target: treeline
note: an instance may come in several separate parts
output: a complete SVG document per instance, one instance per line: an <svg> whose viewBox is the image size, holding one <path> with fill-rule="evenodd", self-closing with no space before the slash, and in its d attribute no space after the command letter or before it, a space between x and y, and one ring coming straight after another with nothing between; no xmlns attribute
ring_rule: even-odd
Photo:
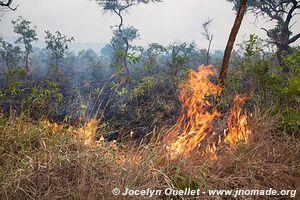
<svg viewBox="0 0 300 200"><path fill-rule="evenodd" d="M103 123L100 127L101 131L108 132L116 131L122 134L127 134L131 131L135 132L136 137L141 137L155 129L174 124L180 110L180 105L178 101L178 85L187 78L188 71L208 62L219 69L222 61L223 53L219 51L211 55L207 50L197 48L195 43L182 43L176 42L168 46L153 43L145 47L130 45L138 36L138 30L132 27L123 28L121 36L119 31L115 31L111 42L99 52L91 50L85 50L75 54L69 48L69 44L73 42L75 38L66 36L58 31L54 33L45 30L46 49L33 48L33 43L38 40L35 30L32 26L31 22L20 17L13 22L14 30L19 36L14 45L0 39L1 73L1 91L0 95L3 112L8 115L16 113L27 113L28 117L36 119L46 117L54 121L78 125L91 118L96 118ZM283 74L282 67L278 66L273 45L252 34L249 39L241 44L238 51L233 52L230 75L225 84L225 91L221 100L218 105L221 110L226 110L229 106L232 94L237 93L250 95L249 108L260 106L271 109L274 114L281 113L283 127L290 130L299 128L299 77L299 50L295 48L296 53L285 58L287 64L290 71ZM128 40L123 39L124 34Z"/></svg>
<svg viewBox="0 0 300 200"><path fill-rule="evenodd" d="M175 113L179 110L177 102L177 84L186 76L186 72L194 65L195 69L199 63L206 63L207 53L206 49L198 49L194 43L182 43L176 42L168 46L164 46L156 43L150 44L146 48L130 45L128 53L113 48L122 48L123 42L116 33L110 44L103 48L99 53L90 49L82 51L77 54L73 53L68 46L75 38L65 36L61 32L52 33L45 31L45 39L46 49L34 48L34 42L38 40L35 30L32 26L31 22L20 17L12 23L15 31L19 36L13 44L0 39L1 72L1 106L5 113L15 112L30 112L30 116L36 118L46 116L56 121L74 123L92 117L97 117L107 121L117 122L123 117L125 121L140 122L145 125L150 124L155 120L161 123L163 119L172 119ZM211 56L212 63L218 64L222 57L222 52L218 51ZM136 37L135 29L127 28L127 37L132 38ZM124 68L120 62L125 56L129 72Z"/></svg>

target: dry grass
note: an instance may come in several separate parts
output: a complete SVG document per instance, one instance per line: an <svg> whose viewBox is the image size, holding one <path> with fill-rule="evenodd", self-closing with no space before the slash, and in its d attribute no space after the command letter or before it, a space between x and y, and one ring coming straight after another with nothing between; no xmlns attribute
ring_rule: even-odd
<svg viewBox="0 0 300 200"><path fill-rule="evenodd" d="M269 116L267 112L257 110L253 115L251 122L253 134L249 144L240 144L235 147L224 146L218 151L218 160L200 159L196 152L192 157L186 157L175 160L170 160L159 143L151 143L145 146L134 147L118 145L111 143L104 143L94 146L85 145L68 136L63 130L59 134L53 135L51 130L45 129L40 122L29 122L22 117L9 119L0 116L0 178L1 182L0 199L103 199L107 200L114 199L143 199L143 197L113 196L111 192L113 188L152 189L163 189L171 187L177 188L230 189L242 188L249 189L299 189L300 143L299 138L294 138L276 130L276 119ZM180 197L172 198L164 196L157 196L150 199L192 199L188 197ZM237 199L262 199L261 197L241 197ZM221 197L202 197L198 199L221 199ZM266 196L263 199L273 199L276 197ZM287 197L277 197L283 200Z"/></svg>

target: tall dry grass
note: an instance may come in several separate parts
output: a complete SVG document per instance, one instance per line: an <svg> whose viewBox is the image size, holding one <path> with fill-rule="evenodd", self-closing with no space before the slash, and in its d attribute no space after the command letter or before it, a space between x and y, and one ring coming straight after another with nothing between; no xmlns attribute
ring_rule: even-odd
<svg viewBox="0 0 300 200"><path fill-rule="evenodd" d="M165 189L170 187L183 189L188 187L192 188L213 189L266 189L273 188L278 190L285 189L299 189L300 178L300 161L299 156L300 144L299 139L281 132L276 128L277 124L276 118L270 116L267 111L256 110L251 118L250 126L253 132L249 144L240 144L234 147L222 146L217 153L218 160L203 159L196 153L189 157L182 157L173 161L165 152L161 140L157 139L163 135L153 137L151 142L146 145L134 146L104 142L97 145L86 145L67 134L67 130L62 130L57 134L53 134L51 130L44 127L41 122L31 122L23 116L15 117L8 119L2 116L0 118L0 178L1 182L0 199L103 199L107 200L114 199L143 199L143 197L114 196L111 191L116 187L122 190L126 188L139 189ZM190 197L180 196L174 197L156 196L150 199L193 199ZM231 199L228 197L206 197L202 196L197 199ZM237 199L262 199L261 197L254 197L241 196ZM263 199L276 199L272 196L265 196ZM282 200L288 197L275 197Z"/></svg>

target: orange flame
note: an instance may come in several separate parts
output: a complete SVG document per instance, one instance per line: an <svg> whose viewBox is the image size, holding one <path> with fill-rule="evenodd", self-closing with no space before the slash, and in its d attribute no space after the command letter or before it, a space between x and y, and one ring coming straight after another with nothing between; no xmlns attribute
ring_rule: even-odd
<svg viewBox="0 0 300 200"><path fill-rule="evenodd" d="M43 128L47 129L51 129L50 130L52 134L57 134L65 130L67 134L74 136L83 141L84 141L84 144L93 144L95 141L95 137L98 123L96 119L92 119L87 122L83 125L83 127L78 128L71 126L70 126L67 128L65 124L62 124L52 123L47 119L46 119L42 121L42 124Z"/></svg>
<svg viewBox="0 0 300 200"><path fill-rule="evenodd" d="M90 144L94 143L95 139L96 131L97 131L97 127L98 123L97 120L93 119L92 119L85 123L83 127L78 129L76 132L77 132L79 138L84 141L85 144Z"/></svg>
<svg viewBox="0 0 300 200"><path fill-rule="evenodd" d="M235 144L239 141L243 141L248 142L249 138L251 132L248 126L247 116L242 114L242 107L248 98L244 96L237 95L236 97L235 95L233 102L233 106L229 114L228 123L228 131L225 137L224 141L230 144Z"/></svg>
<svg viewBox="0 0 300 200"><path fill-rule="evenodd" d="M203 67L199 67L198 71L191 71L189 75L189 80L185 83L179 86L181 90L180 95L180 100L182 104L181 116L178 121L177 125L174 130L169 134L168 141L168 148L175 154L182 154L187 155L202 143L212 132L212 123L214 119L220 115L216 108L211 105L213 105L209 100L212 96L216 96L220 93L222 89L220 86L213 83L208 78L217 74L215 70L212 66L205 66Z"/></svg>
<svg viewBox="0 0 300 200"><path fill-rule="evenodd" d="M206 146L206 150L202 155L211 155L210 157L214 159L216 158L216 152L222 141L221 135L225 133L225 141L229 143L235 143L240 139L248 140L248 136L250 132L247 126L247 117L241 114L242 109L241 108L247 99L239 96L234 99L234 106L230 113L228 131L221 134L219 134L218 141L209 141L214 136L213 123L216 118L220 116L220 114L213 103L214 98L221 94L222 88L221 86L210 81L210 77L216 75L215 69L211 66L200 66L197 71L191 71L189 74L189 78L187 82L180 85L180 101L182 105L181 115L173 131L172 131L166 136L167 150L171 153L171 157L177 157L178 155L182 155L186 156L199 147Z"/></svg>
<svg viewBox="0 0 300 200"><path fill-rule="evenodd" d="M48 129L50 130L52 134L56 134L63 130L64 126L64 125L59 124L55 123L51 123L48 119L44 119L42 122L42 124L43 128Z"/></svg>

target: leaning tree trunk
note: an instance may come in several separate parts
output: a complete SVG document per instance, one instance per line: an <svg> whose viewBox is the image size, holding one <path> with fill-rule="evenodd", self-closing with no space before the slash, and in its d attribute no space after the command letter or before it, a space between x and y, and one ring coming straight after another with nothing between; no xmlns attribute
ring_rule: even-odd
<svg viewBox="0 0 300 200"><path fill-rule="evenodd" d="M231 55L235 41L243 19L247 6L247 0L241 0L240 6L236 16L234 24L231 30L231 31L227 44L224 54L221 71L219 77L219 83L223 85L224 82L227 77L228 69Z"/></svg>

